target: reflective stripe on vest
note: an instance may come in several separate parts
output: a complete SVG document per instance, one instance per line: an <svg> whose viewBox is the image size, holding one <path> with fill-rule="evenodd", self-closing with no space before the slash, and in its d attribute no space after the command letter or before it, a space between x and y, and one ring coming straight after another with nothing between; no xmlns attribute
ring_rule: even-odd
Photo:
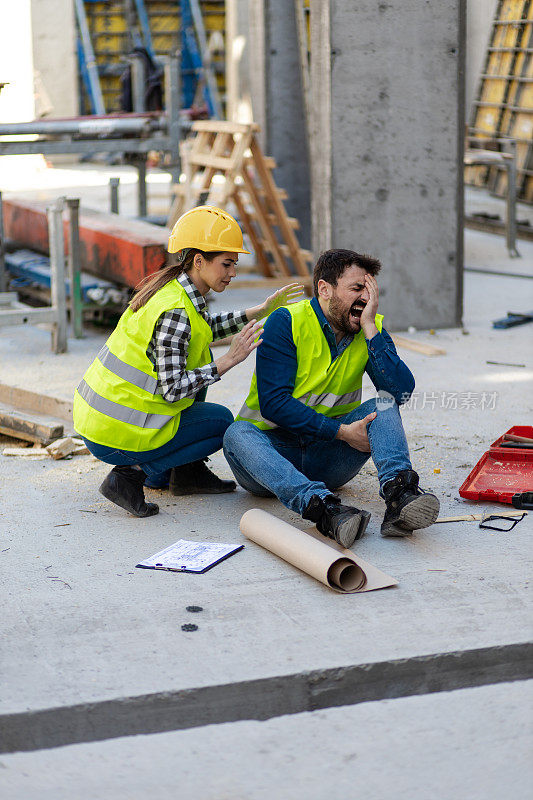
<svg viewBox="0 0 533 800"><path fill-rule="evenodd" d="M266 429L272 429L277 427L275 424L263 418L259 410L254 410L250 408L245 402L237 414L238 418L249 421L257 422L261 422Z"/></svg>
<svg viewBox="0 0 533 800"><path fill-rule="evenodd" d="M111 352L105 343L97 355L97 357L105 368L119 377L141 389L145 390L151 394L155 394L157 383L156 379L152 376L148 375L141 370L124 362Z"/></svg>
<svg viewBox="0 0 533 800"><path fill-rule="evenodd" d="M173 418L172 415L149 414L111 401L96 393L83 379L78 386L77 390L82 399L92 408L118 421L149 429L160 429Z"/></svg>
<svg viewBox="0 0 533 800"><path fill-rule="evenodd" d="M337 395L330 393L323 393L318 395L308 394L295 399L307 406L313 408L320 406L331 408L352 404L361 400L362 390L359 389L355 391L341 395ZM272 429L278 426L261 416L260 410L251 409L245 402L238 413L239 417L245 420L263 422L266 428Z"/></svg>
<svg viewBox="0 0 533 800"><path fill-rule="evenodd" d="M337 395L330 393L324 393L317 395L310 394L306 403L306 405L310 407L323 406L329 408L346 405L356 402L360 402L362 394L362 390L360 388L355 391L341 395ZM305 398L295 398L304 401Z"/></svg>

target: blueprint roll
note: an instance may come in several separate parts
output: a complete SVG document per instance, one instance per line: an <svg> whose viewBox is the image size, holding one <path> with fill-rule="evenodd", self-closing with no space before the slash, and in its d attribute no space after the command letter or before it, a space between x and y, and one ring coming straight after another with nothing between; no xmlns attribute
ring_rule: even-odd
<svg viewBox="0 0 533 800"><path fill-rule="evenodd" d="M250 509L241 518L240 529L247 538L273 553L330 588L340 593L357 593L396 585L397 581L346 549L314 532L307 533L260 509Z"/></svg>

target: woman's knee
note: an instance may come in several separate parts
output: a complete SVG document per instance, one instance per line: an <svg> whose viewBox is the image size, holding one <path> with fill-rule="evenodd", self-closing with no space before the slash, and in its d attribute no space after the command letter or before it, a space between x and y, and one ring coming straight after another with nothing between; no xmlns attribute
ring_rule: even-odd
<svg viewBox="0 0 533 800"><path fill-rule="evenodd" d="M218 435L222 438L229 427L230 427L234 420L233 416L230 410L224 406L216 404L212 404L216 409L211 418L211 422L214 422L217 429L216 433L213 431L214 435Z"/></svg>

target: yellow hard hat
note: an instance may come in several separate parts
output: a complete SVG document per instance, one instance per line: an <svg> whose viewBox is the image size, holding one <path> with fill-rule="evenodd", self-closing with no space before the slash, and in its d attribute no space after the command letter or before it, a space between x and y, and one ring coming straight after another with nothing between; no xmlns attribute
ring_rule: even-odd
<svg viewBox="0 0 533 800"><path fill-rule="evenodd" d="M212 206L198 206L183 214L176 222L170 235L168 249L169 253L175 253L187 248L192 248L207 252L219 251L223 252L250 253L243 246L243 234L238 224L234 218L222 209Z"/></svg>

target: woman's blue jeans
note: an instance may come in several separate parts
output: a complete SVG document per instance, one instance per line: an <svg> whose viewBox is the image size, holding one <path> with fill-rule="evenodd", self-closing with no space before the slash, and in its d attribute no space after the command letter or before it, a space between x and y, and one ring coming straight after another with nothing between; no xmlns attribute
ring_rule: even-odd
<svg viewBox="0 0 533 800"><path fill-rule="evenodd" d="M341 440L326 441L299 436L280 428L262 431L250 422L236 421L228 429L224 437L224 453L238 483L251 493L262 496L276 496L289 509L301 515L314 495L324 497L351 480L371 455L377 469L380 487L402 470L411 469L407 442L398 407L392 399L384 401L380 398L369 400L338 420L347 424L363 418L374 411L378 412L376 418L366 426L372 453L360 452Z"/></svg>
<svg viewBox="0 0 533 800"><path fill-rule="evenodd" d="M85 440L88 448L94 456L105 463L123 466L127 465L132 466L139 465L147 476L146 485L155 488L162 488L168 485L171 468L190 463L204 458L219 450L222 446L224 433L233 421L233 417L230 411L222 405L206 402L195 402L182 412L178 430L174 437L164 445L156 449L138 452L116 449Z"/></svg>

